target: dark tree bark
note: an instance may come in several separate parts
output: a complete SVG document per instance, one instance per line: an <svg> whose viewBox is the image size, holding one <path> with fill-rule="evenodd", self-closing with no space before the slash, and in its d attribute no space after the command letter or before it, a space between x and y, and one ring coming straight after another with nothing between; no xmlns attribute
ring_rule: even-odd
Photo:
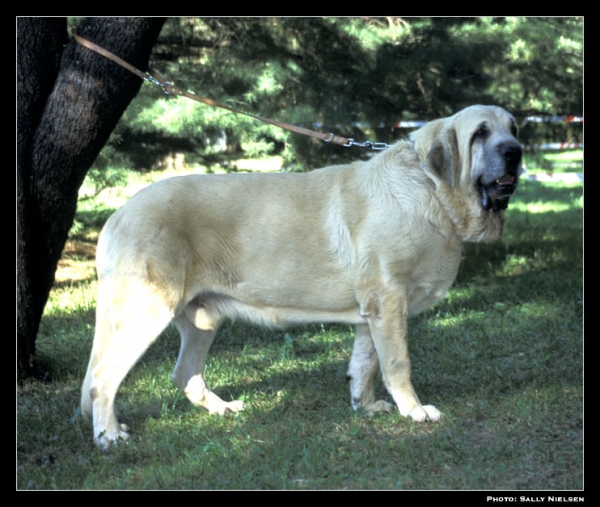
<svg viewBox="0 0 600 507"><path fill-rule="evenodd" d="M75 215L78 191L88 170L127 106L139 90L143 80L123 68L73 41L68 42L65 18L17 18L17 98L18 102L17 135L17 340L18 376L22 378L36 374L35 341L44 308L54 281L55 271ZM152 48L164 23L164 18L87 18L77 29L79 35L100 45L142 70L146 68Z"/></svg>

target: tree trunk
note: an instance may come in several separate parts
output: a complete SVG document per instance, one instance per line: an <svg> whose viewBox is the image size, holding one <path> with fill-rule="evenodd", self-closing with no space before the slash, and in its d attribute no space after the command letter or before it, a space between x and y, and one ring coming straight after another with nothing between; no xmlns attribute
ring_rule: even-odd
<svg viewBox="0 0 600 507"><path fill-rule="evenodd" d="M125 69L73 41L67 44L66 18L18 18L17 27L18 72L17 95L18 102L17 241L17 338L18 376L22 378L36 374L35 341L41 319L54 279L55 271L75 215L78 191L88 170L127 106L137 93L143 81ZM140 69L146 69L150 53L165 20L161 18L88 18L77 28L78 34L104 47Z"/></svg>

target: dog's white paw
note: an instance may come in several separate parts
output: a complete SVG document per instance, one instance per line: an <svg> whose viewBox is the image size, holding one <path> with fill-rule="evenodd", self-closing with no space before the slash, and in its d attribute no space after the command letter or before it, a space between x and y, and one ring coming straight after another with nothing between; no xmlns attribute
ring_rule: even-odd
<svg viewBox="0 0 600 507"><path fill-rule="evenodd" d="M244 402L240 400L236 400L229 402L227 402L220 400L220 402L211 404L210 408L208 409L210 414L217 414L221 416L225 415L228 412L236 413L244 410L245 406Z"/></svg>
<svg viewBox="0 0 600 507"><path fill-rule="evenodd" d="M118 430L114 431L109 431L105 430L101 431L96 435L94 437L94 442L96 445L104 450L108 450L110 446L116 445L121 442L125 442L130 438L128 426L124 424L120 424Z"/></svg>
<svg viewBox="0 0 600 507"><path fill-rule="evenodd" d="M442 413L432 405L426 405L422 406L418 406L414 408L409 412L408 416L412 418L415 422L422 422L427 420L432 421L437 421L441 419Z"/></svg>

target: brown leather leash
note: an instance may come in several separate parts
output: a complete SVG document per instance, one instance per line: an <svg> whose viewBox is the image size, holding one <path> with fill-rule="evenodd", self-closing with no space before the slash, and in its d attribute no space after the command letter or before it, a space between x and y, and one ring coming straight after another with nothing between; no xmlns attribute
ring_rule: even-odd
<svg viewBox="0 0 600 507"><path fill-rule="evenodd" d="M359 142L330 133L326 134L283 122L278 121L266 118L236 109L208 98L200 97L177 87L171 82L165 80L156 72L150 69L150 73L141 71L112 53L92 42L79 36L73 30L72 34L74 38L78 43L95 52L107 58L130 71L142 79L158 85L162 87L165 93L188 98L211 106L225 109L229 111L247 116L255 119L284 129L289 131L347 147L355 145L360 147L364 147L376 150L383 150L389 146L385 143L373 143L369 141Z"/></svg>

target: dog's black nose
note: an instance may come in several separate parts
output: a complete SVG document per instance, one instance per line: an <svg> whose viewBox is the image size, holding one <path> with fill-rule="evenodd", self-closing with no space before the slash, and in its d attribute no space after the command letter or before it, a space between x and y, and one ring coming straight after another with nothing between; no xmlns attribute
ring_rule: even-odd
<svg viewBox="0 0 600 507"><path fill-rule="evenodd" d="M520 162L522 154L522 150L519 144L513 143L506 143L499 146L500 153L503 158L510 164L517 164Z"/></svg>

